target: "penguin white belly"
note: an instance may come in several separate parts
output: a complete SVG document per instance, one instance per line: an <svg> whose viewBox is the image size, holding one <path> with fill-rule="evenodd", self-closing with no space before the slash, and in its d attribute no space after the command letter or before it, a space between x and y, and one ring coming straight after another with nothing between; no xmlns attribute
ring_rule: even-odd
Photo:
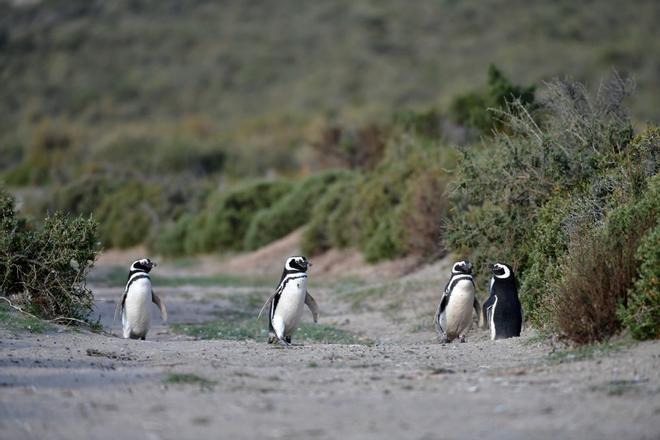
<svg viewBox="0 0 660 440"><path fill-rule="evenodd" d="M284 324L284 335L288 337L297 329L303 313L304 303L307 290L307 281L305 277L299 279L291 280L285 287L281 294L274 313L274 318L280 318Z"/></svg>
<svg viewBox="0 0 660 440"><path fill-rule="evenodd" d="M152 299L152 290L150 281L146 279L139 279L132 283L126 296L122 317L124 337L145 337L150 327L150 314L149 305Z"/></svg>
<svg viewBox="0 0 660 440"><path fill-rule="evenodd" d="M447 336L452 339L462 335L468 330L472 323L472 316L474 300L474 288L471 281L466 280L464 281L459 281L451 292L451 296L445 309L444 323Z"/></svg>

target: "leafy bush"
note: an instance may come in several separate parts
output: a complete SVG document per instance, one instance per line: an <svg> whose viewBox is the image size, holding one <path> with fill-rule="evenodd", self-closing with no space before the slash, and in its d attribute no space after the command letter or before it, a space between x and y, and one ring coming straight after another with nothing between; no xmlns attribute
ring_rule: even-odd
<svg viewBox="0 0 660 440"><path fill-rule="evenodd" d="M48 206L49 210L58 210L76 215L81 214L88 215L95 212L102 203L104 198L115 192L121 186L123 179L103 173L86 173L62 186L57 186L53 188L53 196Z"/></svg>
<svg viewBox="0 0 660 440"><path fill-rule="evenodd" d="M32 229L22 220L16 217L13 205L13 199L0 190L0 291L3 295L27 306L32 313L47 319L62 319L71 318L81 320L88 316L93 306L93 294L85 285L85 278L99 251L96 235L96 224L92 219L80 217L72 218L57 214L47 217L39 230Z"/></svg>
<svg viewBox="0 0 660 440"><path fill-rule="evenodd" d="M494 65L490 65L488 72L487 86L485 91L467 93L454 98L450 106L450 114L456 122L466 126L476 128L488 134L494 129L500 129L505 128L499 116L495 111L508 109L510 103L516 102L520 105L516 109L522 111L532 110L535 106L534 96L535 86L526 87L515 85Z"/></svg>
<svg viewBox="0 0 660 440"><path fill-rule="evenodd" d="M453 166L454 158L449 149L416 125L414 129L404 124L394 131L388 142L384 157L374 169L333 185L319 201L304 232L302 247L307 254L319 253L332 247L355 247L363 251L368 261L374 262L379 260L397 257L411 252L434 256L441 256L443 247L439 240L441 235L447 197L444 191L445 173L443 169Z"/></svg>
<svg viewBox="0 0 660 440"><path fill-rule="evenodd" d="M624 326L630 330L633 337L641 340L655 338L660 338L660 225L656 224L655 228L642 238L641 243L635 255L639 268L639 277L632 288L628 293L628 305L619 307L619 316Z"/></svg>
<svg viewBox="0 0 660 440"><path fill-rule="evenodd" d="M218 145L200 140L194 137L175 134L169 137L149 132L120 132L98 142L91 158L92 163L109 164L117 171L124 172L129 169L138 172L144 176L156 176L186 172L195 176L201 177L222 171L226 161L226 154Z"/></svg>
<svg viewBox="0 0 660 440"><path fill-rule="evenodd" d="M144 243L153 229L157 228L159 221L159 213L162 209L162 189L152 185L148 185L135 181L124 183L120 188L103 198L98 208L94 210L95 215L100 221L99 233L104 246L123 248L134 246Z"/></svg>
<svg viewBox="0 0 660 440"><path fill-rule="evenodd" d="M431 258L439 258L446 252L442 244L444 225L448 210L448 204L446 190L447 179L443 170L439 168L433 168L422 171L408 181L402 209L402 225L405 235L405 247L408 252Z"/></svg>
<svg viewBox="0 0 660 440"><path fill-rule="evenodd" d="M286 235L309 221L315 204L319 202L328 187L336 181L342 180L350 176L349 172L341 171L339 172L325 172L311 176L299 182L285 195L270 207L259 211L252 220L245 236L245 249L250 250L258 248Z"/></svg>
<svg viewBox="0 0 660 440"><path fill-rule="evenodd" d="M384 149L387 136L386 130L376 125L368 125L355 129L344 127L333 127L323 130L320 139L312 144L317 156L316 160L324 167L345 167L351 169L372 169L380 160Z"/></svg>
<svg viewBox="0 0 660 440"><path fill-rule="evenodd" d="M623 324L616 309L622 310L623 315L635 316L637 310L631 310L631 305L628 300L628 293L636 280L640 262L634 256L646 232L658 223L658 213L660 209L660 181L657 177L639 202L626 204L611 211L604 226L590 230L580 231L571 239L567 253L562 259L560 271L561 275L555 283L552 294L548 299L556 327L566 336L575 342L582 343L598 341L615 334ZM652 300L650 294L647 298L642 291L636 297L636 303ZM660 324L656 321L650 330L658 331ZM647 311L642 310L639 316L648 320Z"/></svg>
<svg viewBox="0 0 660 440"><path fill-rule="evenodd" d="M301 245L303 253L307 255L316 255L333 247L342 248L349 246L351 241L349 234L348 220L352 204L352 198L362 179L359 174L353 173L331 185L315 205L308 223L304 231Z"/></svg>
<svg viewBox="0 0 660 440"><path fill-rule="evenodd" d="M15 185L40 185L52 182L62 181L69 177L78 162L80 149L79 140L79 135L75 129L61 121L45 120L33 129L32 135L27 145L22 162L7 173L6 178L7 183Z"/></svg>
<svg viewBox="0 0 660 440"><path fill-rule="evenodd" d="M512 263L522 283L521 296L527 319L538 326L556 330L579 342L588 342L609 336L622 327L615 311L627 301L627 292L636 278L635 265L631 265L642 233L656 223L655 210L647 217L638 212L628 218L627 210L642 209L637 205L648 198L650 179L658 173L659 129L652 127L635 139L622 101L629 94L630 83L616 76L602 85L596 98L591 99L581 84L563 81L551 82L539 123L521 109L508 115L507 134L498 134L489 146L478 149L464 149L451 196L452 209L446 235L446 245L461 252L469 252L479 266L485 261L502 260Z"/></svg>
<svg viewBox="0 0 660 440"><path fill-rule="evenodd" d="M564 188L579 190L615 164L632 139L632 129L622 104L629 91L629 84L615 76L604 84L595 100L591 99L580 84L564 81L556 81L550 84L544 108L543 126L539 126L519 104L513 105L520 110L508 114L508 131L514 135L499 134L486 146L479 149L465 149L453 183L450 197L452 209L446 232L446 247L472 253L477 265L497 259L508 261L524 281L524 273L529 267L530 244L535 241L534 230L543 206ZM530 301L526 305L539 303Z"/></svg>
<svg viewBox="0 0 660 440"><path fill-rule="evenodd" d="M242 185L229 190L217 190L209 195L202 210L196 215L184 215L174 222L167 224L161 232L161 238L152 242L154 249L165 254L183 252L187 254L225 250L243 250L245 236L252 220L259 211L270 207L291 189L291 183L283 180L273 181L262 180ZM176 237L182 241L180 245L168 243L166 237Z"/></svg>

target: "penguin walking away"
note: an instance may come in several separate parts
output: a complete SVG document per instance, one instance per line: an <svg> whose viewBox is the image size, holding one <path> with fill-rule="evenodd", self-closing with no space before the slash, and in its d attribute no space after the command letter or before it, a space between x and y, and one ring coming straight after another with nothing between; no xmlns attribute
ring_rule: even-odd
<svg viewBox="0 0 660 440"><path fill-rule="evenodd" d="M135 261L131 265L125 290L120 300L117 304L114 317L116 321L117 314L121 311L124 338L138 339L145 340L148 331L150 327L150 315L149 304L153 301L160 309L163 322L167 322L167 311L164 303L153 291L149 273L156 264L149 259L141 259Z"/></svg>
<svg viewBox="0 0 660 440"><path fill-rule="evenodd" d="M465 334L470 328L472 324L472 316L473 309L479 317L479 303L475 296L475 288L472 273L472 264L467 261L459 261L454 264L451 271L451 277L446 285L437 310L435 318L435 326L442 343L450 342L458 337L461 342L465 342Z"/></svg>
<svg viewBox="0 0 660 440"><path fill-rule="evenodd" d="M277 290L267 299L259 313L258 320L266 306L270 305L269 322L269 343L278 342L283 345L290 345L292 336L299 324L303 311L303 305L307 305L311 311L316 324L319 312L317 304L313 297L307 292L307 271L311 264L304 256L292 256L287 259Z"/></svg>
<svg viewBox="0 0 660 440"><path fill-rule="evenodd" d="M520 336L522 325L522 309L518 295L515 277L512 269L509 265L502 263L495 263L491 268L493 275L490 282L489 297L483 306L482 316L483 326L490 328L490 336L491 340L508 338Z"/></svg>

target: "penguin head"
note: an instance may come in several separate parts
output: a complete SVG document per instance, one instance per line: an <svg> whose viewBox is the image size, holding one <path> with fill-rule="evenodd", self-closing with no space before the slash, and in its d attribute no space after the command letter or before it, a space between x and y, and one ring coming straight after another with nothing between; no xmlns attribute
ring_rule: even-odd
<svg viewBox="0 0 660 440"><path fill-rule="evenodd" d="M459 274L472 274L472 263L466 260L456 262L453 266L451 271L452 275Z"/></svg>
<svg viewBox="0 0 660 440"><path fill-rule="evenodd" d="M137 271L149 272L152 268L157 266L157 263L147 258L137 260L133 262L130 268L131 273L132 272Z"/></svg>
<svg viewBox="0 0 660 440"><path fill-rule="evenodd" d="M302 272L306 272L312 264L303 256L292 256L287 259L285 265L285 270L287 271Z"/></svg>
<svg viewBox="0 0 660 440"><path fill-rule="evenodd" d="M493 274L494 278L504 280L502 279L506 279L513 278L513 272L512 268L508 264L502 263L496 263L491 266L491 270Z"/></svg>

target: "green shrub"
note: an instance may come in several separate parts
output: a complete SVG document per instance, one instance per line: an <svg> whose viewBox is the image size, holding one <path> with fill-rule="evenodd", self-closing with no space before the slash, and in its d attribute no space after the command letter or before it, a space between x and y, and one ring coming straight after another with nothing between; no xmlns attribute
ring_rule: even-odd
<svg viewBox="0 0 660 440"><path fill-rule="evenodd" d="M316 156L315 160L324 168L341 167L352 169L373 169L381 159L387 137L385 128L371 124L355 129L344 127L333 127L325 129L321 134L320 139L312 144Z"/></svg>
<svg viewBox="0 0 660 440"><path fill-rule="evenodd" d="M319 201L304 232L302 245L304 252L312 255L334 247L340 248L350 246L362 250L369 262L397 257L413 252L431 256L441 256L443 248L440 240L446 208L446 196L444 192L445 168L451 168L455 160L453 154L436 139L430 137L427 132L419 133L420 128L416 125L414 129L396 131L390 138L383 158L376 168L333 185Z"/></svg>
<svg viewBox="0 0 660 440"><path fill-rule="evenodd" d="M70 178L80 157L80 146L79 135L76 129L61 121L45 120L33 129L22 162L8 172L5 177L8 184L17 185L41 185L53 182L60 182Z"/></svg>
<svg viewBox="0 0 660 440"><path fill-rule="evenodd" d="M447 247L472 254L477 266L487 261L502 260L510 262L524 284L533 247L525 244L537 241L534 231L545 203L566 189L578 192L596 182L609 168L616 168L632 139L631 126L622 103L627 94L627 84L617 76L601 87L599 96L593 101L580 84L559 80L549 85L548 99L543 110L543 125L539 126L519 104L513 105L519 109L508 115L508 134L499 134L485 146L460 151L463 155L450 190L451 209L445 237ZM540 303L533 292L526 305L532 309L525 311L535 316L534 306ZM598 211L605 195L599 195L592 210ZM549 261L538 261L542 267Z"/></svg>
<svg viewBox="0 0 660 440"><path fill-rule="evenodd" d="M633 337L640 340L660 338L660 224L656 224L655 228L643 238L635 256L639 267L639 277L632 288L628 293L628 305L619 307L619 316L625 327L629 329Z"/></svg>
<svg viewBox="0 0 660 440"><path fill-rule="evenodd" d="M166 174L187 173L200 177L222 171L226 161L226 154L218 145L200 140L194 137L181 135L165 136L151 132L133 132L129 131L111 135L105 139L101 139L92 154L91 161L95 163L110 165L116 172L125 173L128 169L137 172L141 175L154 177Z"/></svg>
<svg viewBox="0 0 660 440"><path fill-rule="evenodd" d="M152 234L149 244L149 248L154 252L162 255L171 256L176 256L189 255L195 252L195 245L188 242L189 236L191 232L195 218L192 214L184 214L176 220L167 223L161 228L157 234Z"/></svg>
<svg viewBox="0 0 660 440"><path fill-rule="evenodd" d="M455 121L465 126L479 129L482 133L489 134L494 129L500 129L505 128L497 111L502 111L509 108L510 103L516 102L520 105L516 108L521 111L529 111L535 108L534 94L535 85L525 87L515 85L498 69L494 65L490 65L488 72L487 86L485 91L478 92L474 91L456 97L452 102L449 110L450 114Z"/></svg>
<svg viewBox="0 0 660 440"><path fill-rule="evenodd" d="M329 171L308 177L299 182L270 207L259 211L252 220L245 236L245 249L250 250L256 249L282 237L305 224L309 221L315 204L319 202L325 192L334 182L343 180L350 176L349 172L341 171L337 172Z"/></svg>
<svg viewBox="0 0 660 440"><path fill-rule="evenodd" d="M48 206L49 210L57 210L76 215L81 214L88 215L95 212L102 203L104 198L110 195L122 185L123 179L116 176L113 177L104 173L86 173L64 185L54 187L52 191L53 195Z"/></svg>
<svg viewBox="0 0 660 440"><path fill-rule="evenodd" d="M315 205L312 211L310 220L304 230L301 245L304 255L316 255L333 247L342 248L350 245L349 231L350 227L348 220L354 194L361 181L361 176L353 172L330 186Z"/></svg>
<svg viewBox="0 0 660 440"><path fill-rule="evenodd" d="M208 196L204 208L194 218L186 217L181 218L177 223L166 228L166 234L184 235L184 251L189 254L225 250L243 250L245 236L253 218L262 209L269 208L279 199L292 189L291 183L283 180L273 181L262 180L242 185L236 188L223 191L219 190L212 193ZM179 231L167 231L172 228Z"/></svg>
<svg viewBox="0 0 660 440"><path fill-rule="evenodd" d="M637 310L632 310L628 295L636 279L640 265L644 266L647 262L640 262L635 256L644 235L658 224L658 213L660 209L660 179L656 175L640 200L621 205L610 212L603 226L576 232L571 238L567 254L562 258L559 278L554 284L552 294L548 299L555 325L565 336L578 343L587 343L601 340L615 334L622 326L621 314L631 318L632 323ZM652 300L641 292L635 298L637 303ZM640 318L649 319L643 310Z"/></svg>
<svg viewBox="0 0 660 440"><path fill-rule="evenodd" d="M105 247L125 248L135 246L146 242L152 230L159 225L159 212L163 210L162 188L135 181L124 183L120 188L103 198L98 208L94 210L95 217L99 220L99 233L101 240Z"/></svg>
<svg viewBox="0 0 660 440"><path fill-rule="evenodd" d="M402 219L402 226L405 237L405 247L407 252L421 255L428 258L438 258L445 254L445 249L442 243L445 223L448 207L446 188L447 179L442 168L438 167L422 170L408 181L406 191L403 198L403 204L401 213Z"/></svg>
<svg viewBox="0 0 660 440"><path fill-rule="evenodd" d="M85 278L99 251L96 235L96 224L92 219L82 217L72 218L57 214L47 217L40 229L33 229L15 215L12 198L0 190L0 294L27 307L33 313L46 319L86 319L93 307L93 294L85 285Z"/></svg>

